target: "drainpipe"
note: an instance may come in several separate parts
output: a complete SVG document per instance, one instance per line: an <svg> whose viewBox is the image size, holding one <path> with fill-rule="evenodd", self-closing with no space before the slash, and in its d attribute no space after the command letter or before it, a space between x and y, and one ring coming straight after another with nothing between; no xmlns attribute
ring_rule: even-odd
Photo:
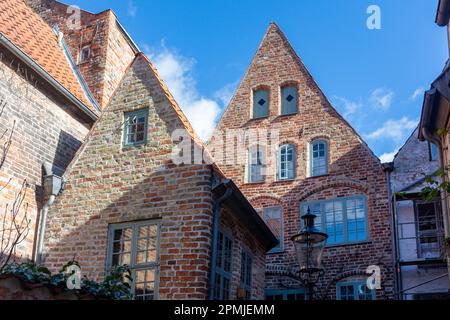
<svg viewBox="0 0 450 320"><path fill-rule="evenodd" d="M43 262L44 238L46 226L48 211L53 204L57 196L60 192L62 188L62 178L53 174L52 169L52 164L48 162L43 163L44 173L44 198L48 198L41 211L38 233L37 244L36 248L35 255L36 264L42 264Z"/></svg>
<svg viewBox="0 0 450 320"><path fill-rule="evenodd" d="M218 199L214 201L213 208L213 234L211 254L211 263L210 261L211 268L210 272L209 283L208 300L214 300L215 284L216 269L217 251L217 247L219 228L219 214L221 203L231 196L233 190L226 185L227 189L223 196Z"/></svg>
<svg viewBox="0 0 450 320"><path fill-rule="evenodd" d="M388 188L388 199L389 213L391 218L390 220L392 233L391 234L391 241L392 245L394 262L393 266L394 270L394 291L397 296L397 300L399 298L398 293L399 295L399 285L398 262L398 256L397 237L396 214L395 201L392 201L395 199L395 195L392 190L391 181L391 175L394 169L394 161L389 163L383 164L383 170L385 171Z"/></svg>

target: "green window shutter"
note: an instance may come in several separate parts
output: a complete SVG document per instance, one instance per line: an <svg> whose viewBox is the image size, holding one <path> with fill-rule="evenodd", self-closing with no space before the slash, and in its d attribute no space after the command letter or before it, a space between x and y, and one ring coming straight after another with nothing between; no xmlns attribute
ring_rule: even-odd
<svg viewBox="0 0 450 320"><path fill-rule="evenodd" d="M253 118L255 119L269 116L269 91L267 90L256 90L254 91L253 92Z"/></svg>
<svg viewBox="0 0 450 320"><path fill-rule="evenodd" d="M281 114L284 115L297 113L298 97L298 92L297 87L293 86L286 86L288 87L283 87L281 90Z"/></svg>

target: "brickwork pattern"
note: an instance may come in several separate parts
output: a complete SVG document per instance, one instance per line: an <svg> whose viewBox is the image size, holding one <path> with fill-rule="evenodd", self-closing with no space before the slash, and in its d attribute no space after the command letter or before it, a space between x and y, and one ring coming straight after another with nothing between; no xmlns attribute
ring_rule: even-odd
<svg viewBox="0 0 450 320"><path fill-rule="evenodd" d="M226 175L232 178L256 208L279 206L283 207L284 252L267 256L267 265L294 265L293 248L290 238L300 230L300 219L299 206L301 201L325 199L353 195L367 195L368 201L369 241L361 244L345 245L327 248L324 255L325 276L320 285L323 287L342 271L365 268L372 264L380 265L385 293L379 293L379 297L391 298L393 288L393 268L390 221L386 178L379 161L348 123L334 110L276 24L271 24L240 85L218 125L218 130L210 142L212 152ZM245 177L247 173L245 162L232 163L229 158L217 159L217 154L223 146L221 139L231 129L240 130L263 129L278 131L280 145L287 142L296 146L296 178L291 181L276 181L276 146L267 145L267 165L272 168L263 183L247 183ZM309 153L309 143L317 138L327 139L329 146L329 175L318 177L309 177L308 171ZM286 84L295 84L298 88L298 114L279 116L280 87ZM270 89L270 111L268 117L260 119L251 119L252 90L262 87ZM266 288L284 288L283 277L269 276ZM243 145L236 151L235 158L247 159L247 150L253 143L244 141ZM237 146L237 142L232 140L231 144ZM334 291L329 297L335 296Z"/></svg>

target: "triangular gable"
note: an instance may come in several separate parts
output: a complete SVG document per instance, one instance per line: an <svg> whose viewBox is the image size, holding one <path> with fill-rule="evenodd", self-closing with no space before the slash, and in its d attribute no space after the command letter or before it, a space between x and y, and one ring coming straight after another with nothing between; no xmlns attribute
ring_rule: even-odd
<svg viewBox="0 0 450 320"><path fill-rule="evenodd" d="M227 115L233 105L242 103L239 99L239 95L240 91L248 89L243 89L243 85L247 79L253 77L253 73L258 72L267 74L267 78L271 78L271 69L280 67L276 62L270 63L271 58L282 53L290 57L288 64L296 65L300 72L320 96L323 102L323 108L328 109L346 125L354 134L368 152L379 162L380 161L367 144L353 127L349 123L345 118L340 115L338 111L334 108L301 59L290 43L285 35L276 23L271 22L254 56L231 100L227 108L218 123L217 129L221 130L229 127L228 124L223 125L223 120ZM249 118L249 115L238 114L237 119L245 118ZM274 47L272 42L282 43L282 45ZM268 65L264 65L261 61L268 62Z"/></svg>
<svg viewBox="0 0 450 320"><path fill-rule="evenodd" d="M91 129L83 143L69 166L68 166L64 176L67 178L75 167L94 139L102 138L104 127L103 123L106 121L111 121L111 113L117 112L117 108L124 102L119 100L122 93L131 90L129 84L133 82L141 86L140 90L148 89L147 93L149 98L158 97L163 97L163 104L168 106L173 115L172 128L168 128L169 130L180 129L184 129L191 138L194 143L196 148L200 148L203 152L203 157L204 161L210 161L211 157L200 139L196 134L193 128L179 106L162 80L152 62L142 53L138 53L133 61L127 69L120 83L115 92L112 96L107 106L98 120ZM122 120L116 116L114 120L117 132L122 132ZM119 152L122 147L120 140L121 134L112 142L116 146L116 150L111 152ZM218 167L215 164L213 169L223 175ZM121 108L120 113L131 111ZM154 108L159 108L160 104ZM140 69L140 71L135 70Z"/></svg>

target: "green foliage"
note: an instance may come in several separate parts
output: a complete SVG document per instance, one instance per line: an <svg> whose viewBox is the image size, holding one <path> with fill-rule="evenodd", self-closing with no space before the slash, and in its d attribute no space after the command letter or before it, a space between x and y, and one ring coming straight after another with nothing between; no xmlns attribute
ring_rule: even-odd
<svg viewBox="0 0 450 320"><path fill-rule="evenodd" d="M441 192L445 192L450 193L450 182L445 179L449 172L450 166L447 165L443 168L438 170L431 175L425 177L425 181L427 184L423 189L422 187L421 194L422 198L426 201L431 201L437 198Z"/></svg>
<svg viewBox="0 0 450 320"><path fill-rule="evenodd" d="M81 279L81 285L79 290L73 290L80 294L87 294L99 299L118 300L127 300L132 298L130 282L132 281L131 274L129 267L125 265L113 267L102 282L97 282L90 280L85 277ZM73 265L80 266L76 261L70 261L61 268L58 273L52 275L46 267L38 266L32 262L19 263L9 263L0 274L14 275L34 284L42 284L51 288L72 291L67 288L67 281L73 273L67 272L68 267Z"/></svg>
<svg viewBox="0 0 450 320"><path fill-rule="evenodd" d="M448 129L444 128L439 128L441 129L437 129L436 132L439 136L444 136L448 134L449 133Z"/></svg>

